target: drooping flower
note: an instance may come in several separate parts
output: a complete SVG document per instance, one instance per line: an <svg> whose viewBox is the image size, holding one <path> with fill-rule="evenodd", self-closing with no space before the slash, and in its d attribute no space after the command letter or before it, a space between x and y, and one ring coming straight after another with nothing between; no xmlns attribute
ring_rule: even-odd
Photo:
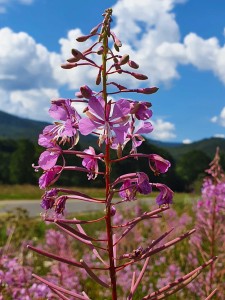
<svg viewBox="0 0 225 300"><path fill-rule="evenodd" d="M56 182L60 175L63 168L60 166L56 165L51 169L46 171L40 176L39 181L39 187L42 189L44 189L49 186Z"/></svg>
<svg viewBox="0 0 225 300"><path fill-rule="evenodd" d="M136 200L136 191L137 191L134 187L134 185L132 185L132 181L128 179L127 180L126 179L120 188L119 195L124 201L129 201Z"/></svg>
<svg viewBox="0 0 225 300"><path fill-rule="evenodd" d="M131 114L134 114L137 119L140 120L145 120L149 119L152 115L152 110L149 109L150 106L151 108L151 103L147 102L143 102L133 101L131 103Z"/></svg>
<svg viewBox="0 0 225 300"><path fill-rule="evenodd" d="M150 154L149 157L149 164L150 168L154 173L155 175L159 175L161 173L166 173L171 165L169 161L156 154Z"/></svg>
<svg viewBox="0 0 225 300"><path fill-rule="evenodd" d="M131 153L135 153L137 152L136 148L140 146L145 139L140 135L145 134L147 134L152 132L153 131L153 127L151 123L149 122L145 122L141 121L134 129L134 131L130 134L128 134L128 138L130 137L132 141L132 148Z"/></svg>
<svg viewBox="0 0 225 300"><path fill-rule="evenodd" d="M151 193L152 189L150 182L149 184L149 179L147 175L143 172L138 172L137 175L137 191L142 194L146 194L144 195Z"/></svg>
<svg viewBox="0 0 225 300"><path fill-rule="evenodd" d="M174 192L167 186L165 184L157 183L155 184L151 184L158 189L159 189L160 193L159 194L156 198L156 203L160 206L165 205L172 204L173 196Z"/></svg>
<svg viewBox="0 0 225 300"><path fill-rule="evenodd" d="M120 188L119 194L122 199L126 201L129 201L136 200L136 193L138 192L145 195L151 193L152 189L150 182L149 184L149 179L147 175L143 172L138 172L136 178L130 179L125 180L121 187Z"/></svg>
<svg viewBox="0 0 225 300"><path fill-rule="evenodd" d="M42 197L41 207L46 210L51 209L53 207L56 197L58 194L57 190L58 189L54 188L50 190L45 192L43 196Z"/></svg>
<svg viewBox="0 0 225 300"><path fill-rule="evenodd" d="M96 178L98 173L98 164L97 159L100 159L100 156L99 158L93 157L96 156L95 149L93 147L89 146L89 149L85 149L83 152L87 154L89 154L92 156L84 155L79 155L77 156L83 157L82 165L89 171L88 176L88 180Z"/></svg>

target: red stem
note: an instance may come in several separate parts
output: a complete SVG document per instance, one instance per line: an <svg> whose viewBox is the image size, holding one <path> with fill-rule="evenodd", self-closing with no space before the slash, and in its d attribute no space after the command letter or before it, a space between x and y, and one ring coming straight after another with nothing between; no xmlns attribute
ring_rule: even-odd
<svg viewBox="0 0 225 300"><path fill-rule="evenodd" d="M109 266L109 270L111 283L111 290L112 300L117 300L117 292L116 277L116 273L114 261L113 244L113 231L111 221L111 203L106 203L106 227L108 243ZM108 46L108 38L107 31L103 26L103 46L104 50L102 56L102 80L103 90L102 94L105 101L105 112L106 114L107 100L107 71L106 73L107 65L107 55L109 47ZM111 166L110 159L110 143L109 132L106 132L107 137L106 141L105 154L105 179L106 199L108 199L110 192L110 170Z"/></svg>

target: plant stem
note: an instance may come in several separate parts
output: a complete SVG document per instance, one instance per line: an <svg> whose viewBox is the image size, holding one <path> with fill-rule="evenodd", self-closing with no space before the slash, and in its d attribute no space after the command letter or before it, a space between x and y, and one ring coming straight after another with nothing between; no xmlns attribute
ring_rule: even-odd
<svg viewBox="0 0 225 300"><path fill-rule="evenodd" d="M111 221L111 204L106 204L106 225L108 245L109 263L110 267L109 269L111 284L111 288L112 300L117 300L116 274L113 253L113 231ZM107 102L107 76L106 72L107 64L108 42L107 30L105 29L103 33L103 46L104 50L102 56L102 80L103 90L102 94L105 101L105 114L106 116ZM109 135L108 128L106 129L106 133L107 139L106 137L105 158L105 180L106 198L107 200L110 193L110 170L111 166L110 159L110 140Z"/></svg>

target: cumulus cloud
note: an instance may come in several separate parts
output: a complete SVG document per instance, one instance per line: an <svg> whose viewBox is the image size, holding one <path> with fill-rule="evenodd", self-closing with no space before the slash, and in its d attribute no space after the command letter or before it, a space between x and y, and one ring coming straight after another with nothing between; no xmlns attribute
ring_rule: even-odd
<svg viewBox="0 0 225 300"><path fill-rule="evenodd" d="M164 120L160 118L153 121L151 119L151 123L153 124L154 129L152 133L150 135L151 138L158 140L170 140L176 138L175 129L175 125L172 123Z"/></svg>
<svg viewBox="0 0 225 300"><path fill-rule="evenodd" d="M223 108L218 116L215 116L211 118L211 122L216 123L224 127L225 127L225 107L223 107Z"/></svg>

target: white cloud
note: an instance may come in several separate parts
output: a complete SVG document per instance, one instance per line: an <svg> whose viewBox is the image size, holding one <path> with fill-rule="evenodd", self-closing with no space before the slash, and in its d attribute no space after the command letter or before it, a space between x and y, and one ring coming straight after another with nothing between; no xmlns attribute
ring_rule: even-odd
<svg viewBox="0 0 225 300"><path fill-rule="evenodd" d="M193 142L189 139L185 139L181 142L184 144L189 144Z"/></svg>
<svg viewBox="0 0 225 300"><path fill-rule="evenodd" d="M222 126L223 127L225 127L225 107L223 107L223 108L218 116L215 116L211 118L211 122L216 123Z"/></svg>
<svg viewBox="0 0 225 300"><path fill-rule="evenodd" d="M152 133L151 133L149 137L158 140L170 140L175 138L176 137L175 130L175 126L173 123L166 121L165 121L162 119L157 119L154 121L150 120L153 125L154 129Z"/></svg>
<svg viewBox="0 0 225 300"><path fill-rule="evenodd" d="M33 3L35 1L33 0L0 0L0 14L2 13L6 13L8 8L9 7L16 4L29 5Z"/></svg>
<svg viewBox="0 0 225 300"><path fill-rule="evenodd" d="M214 137L219 138L225 138L225 134L215 134Z"/></svg>
<svg viewBox="0 0 225 300"><path fill-rule="evenodd" d="M18 90L14 90L9 93L3 90L0 90L1 104L1 108L3 107L6 112L22 117L27 118L41 120L45 121L49 121L48 111L51 98L58 98L59 94L57 90L51 89L42 88L42 89Z"/></svg>
<svg viewBox="0 0 225 300"><path fill-rule="evenodd" d="M116 23L115 30L124 42L124 49L130 52L133 58L143 67L140 69L150 77L149 84L156 84L161 83L168 84L173 80L179 78L179 74L176 67L180 64L190 64L203 71L207 70L212 72L216 76L225 84L225 45L221 45L216 37L212 37L208 39L204 39L193 33L187 34L182 42L180 38L179 26L176 22L173 9L176 4L185 2L186 1L166 0L159 1L157 0L144 0L140 1L132 0L119 0L113 8L116 19Z"/></svg>
<svg viewBox="0 0 225 300"><path fill-rule="evenodd" d="M34 39L24 32L14 33L10 28L4 28L0 30L0 80L0 88L11 91L12 90L24 90L32 88L43 88L56 87L58 83L56 81L53 76L52 68L50 61L51 53L42 45L36 43Z"/></svg>

